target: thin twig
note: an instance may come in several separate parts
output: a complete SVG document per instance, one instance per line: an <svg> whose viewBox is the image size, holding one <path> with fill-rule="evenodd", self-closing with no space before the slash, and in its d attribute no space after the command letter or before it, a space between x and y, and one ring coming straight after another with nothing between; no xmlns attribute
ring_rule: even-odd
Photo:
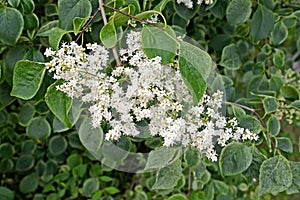
<svg viewBox="0 0 300 200"><path fill-rule="evenodd" d="M81 31L80 32L78 36L75 41L76 43L80 38L80 36L81 38L84 32L85 32L87 28L91 23L99 12L99 9L96 10L96 11L85 25Z"/></svg>
<svg viewBox="0 0 300 200"><path fill-rule="evenodd" d="M231 105L242 108L249 111L256 116L264 127L266 127L266 126L263 120L260 115L255 111L257 110L243 105L231 102L223 101L223 103L227 105Z"/></svg>
<svg viewBox="0 0 300 200"><path fill-rule="evenodd" d="M104 25L108 24L107 23L107 20L104 8L104 6L103 8L104 4L102 0L97 1L99 2L99 7L103 20ZM121 63L118 55L117 50L114 46L112 49L113 55L116 61L116 64L117 66L121 66Z"/></svg>
<svg viewBox="0 0 300 200"><path fill-rule="evenodd" d="M165 28L156 24L143 19L139 18L135 16L122 11L110 6L103 4L102 5L103 7L108 8L114 11L124 15L137 21L139 21L150 25L161 29L164 30L165 30Z"/></svg>

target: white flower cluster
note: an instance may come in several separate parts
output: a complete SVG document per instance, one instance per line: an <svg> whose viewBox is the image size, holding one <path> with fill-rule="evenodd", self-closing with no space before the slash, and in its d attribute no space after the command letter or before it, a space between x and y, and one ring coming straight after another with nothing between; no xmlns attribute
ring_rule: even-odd
<svg viewBox="0 0 300 200"><path fill-rule="evenodd" d="M185 4L183 5L190 9L194 8L193 7L193 0L177 0L177 3L180 4L180 3ZM215 1L211 0L198 0L197 3L199 5L201 5L203 2L207 5L209 5L213 3Z"/></svg>
<svg viewBox="0 0 300 200"><path fill-rule="evenodd" d="M164 146L170 146L178 144L194 146L209 159L216 161L217 157L215 146L217 142L220 146L224 146L231 140L257 140L258 136L243 128L237 126L237 119L226 119L218 110L221 106L223 93L218 91L211 96L205 94L199 105L193 105L192 97L187 88L176 65L162 65L160 56L149 60L142 50L141 37L141 32L131 31L127 36L127 49L120 49L121 60L125 65L108 70L108 58L109 52L102 46L95 44L88 44L86 49L73 42L69 45L64 44L58 51L47 50L44 55L52 57L51 61L46 65L49 71L54 73L54 78L65 81L57 88L73 98L79 98L90 106L89 110L91 114L93 127L100 127L104 120L109 123L111 128L105 135L105 140L117 140L123 135L136 137L140 134L135 123L142 121L148 122L151 136L161 136L164 140Z"/></svg>

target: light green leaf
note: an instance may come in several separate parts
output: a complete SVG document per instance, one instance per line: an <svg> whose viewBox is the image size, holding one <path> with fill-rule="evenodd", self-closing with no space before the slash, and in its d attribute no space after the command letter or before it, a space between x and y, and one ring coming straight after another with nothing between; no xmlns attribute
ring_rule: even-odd
<svg viewBox="0 0 300 200"><path fill-rule="evenodd" d="M69 128L73 125L72 124L69 118L68 114L72 106L72 99L69 97L64 93L56 89L56 85L57 86L61 83L58 81L48 87L47 92L45 96L45 101L52 113L63 123Z"/></svg>
<svg viewBox="0 0 300 200"><path fill-rule="evenodd" d="M19 187L19 189L20 191L25 194L32 192L34 192L38 187L39 182L37 177L35 177L37 176L33 174L25 176L20 182Z"/></svg>
<svg viewBox="0 0 300 200"><path fill-rule="evenodd" d="M114 24L114 20L111 20L101 29L100 34L100 38L103 44L106 48L113 48L117 43L117 34L116 29Z"/></svg>
<svg viewBox="0 0 300 200"><path fill-rule="evenodd" d="M11 95L26 100L30 99L34 97L38 91L42 83L46 70L45 65L43 64L30 61L21 60L16 63L14 70L13 83L13 87L11 93Z"/></svg>
<svg viewBox="0 0 300 200"><path fill-rule="evenodd" d="M36 139L46 138L50 136L51 131L51 127L49 123L48 122L45 117L39 116L37 117L36 117L31 120L30 121L28 126L26 129L26 133L30 136Z"/></svg>
<svg viewBox="0 0 300 200"><path fill-rule="evenodd" d="M267 97L262 100L264 101L262 101L265 112L265 113L269 113L273 112L277 110L279 106L279 104L276 98L271 97Z"/></svg>
<svg viewBox="0 0 300 200"><path fill-rule="evenodd" d="M276 138L277 140L277 148L285 152L289 153L293 153L293 145L290 138L286 137L278 137Z"/></svg>
<svg viewBox="0 0 300 200"><path fill-rule="evenodd" d="M181 177L181 170L182 172L181 166L181 162L179 158L169 165L165 167L160 169L156 175L156 179L154 184L152 187L153 190L158 189L172 189L176 186L178 181Z"/></svg>
<svg viewBox="0 0 300 200"><path fill-rule="evenodd" d="M182 151L180 147L160 147L160 148L153 150L149 153L149 155L147 163L145 167L145 170L158 169L162 168L168 165L176 160L181 155Z"/></svg>
<svg viewBox="0 0 300 200"><path fill-rule="evenodd" d="M165 64L172 63L175 57L177 48L176 39L176 35L174 31L169 27L167 27L165 31L159 28L153 26L147 25L145 25L142 30L142 46L143 50L148 57L151 58L158 56L162 58L162 64Z"/></svg>
<svg viewBox="0 0 300 200"><path fill-rule="evenodd" d="M90 1L88 0L59 0L58 3L58 10L60 27L65 30L72 30L73 26L73 19L76 17L84 18L90 16L92 10L92 6Z"/></svg>
<svg viewBox="0 0 300 200"><path fill-rule="evenodd" d="M232 0L229 4L226 11L226 17L229 23L234 24L232 25L239 24L246 22L250 16L251 12L251 8L252 4L251 0Z"/></svg>
<svg viewBox="0 0 300 200"><path fill-rule="evenodd" d="M181 194L175 194L166 199L167 200L188 200L186 196L187 195Z"/></svg>
<svg viewBox="0 0 300 200"><path fill-rule="evenodd" d="M291 161L288 163L290 163L292 174L293 175L292 182L291 186L287 189L286 193L289 195L290 194L300 193L300 162L295 162Z"/></svg>
<svg viewBox="0 0 300 200"><path fill-rule="evenodd" d="M279 120L275 115L271 115L267 122L267 128L268 132L274 136L277 136L279 134L280 130L280 124Z"/></svg>
<svg viewBox="0 0 300 200"><path fill-rule="evenodd" d="M168 3L169 2L172 0L163 0L159 2L154 8L154 10L159 11L157 12L162 12Z"/></svg>
<svg viewBox="0 0 300 200"><path fill-rule="evenodd" d="M118 12L115 12L113 16L113 19L115 27L121 26L126 24L130 18L127 16ZM129 6L122 9L121 10L121 11L132 15L135 11L135 6L134 6L130 4Z"/></svg>
<svg viewBox="0 0 300 200"><path fill-rule="evenodd" d="M293 177L289 162L284 157L280 156L275 156L271 158L270 158L262 163L260 170L259 180L260 186L260 194L262 194L271 193L275 195L287 189L291 186Z"/></svg>
<svg viewBox="0 0 300 200"><path fill-rule="evenodd" d="M14 45L17 41L21 35L23 29L24 23L23 17L22 15L17 9L9 7L3 7L1 8L0 9L0 42L10 45Z"/></svg>
<svg viewBox="0 0 300 200"><path fill-rule="evenodd" d="M89 151L93 153L98 154L101 149L103 141L103 130L99 127L96 128L92 127L91 122L92 121L88 118L85 118L81 124L79 128L78 134L81 142L84 147Z"/></svg>
<svg viewBox="0 0 300 200"><path fill-rule="evenodd" d="M251 34L255 40L260 40L265 38L268 37L273 28L275 22L275 18L273 12L269 9L261 5L258 5L257 9L254 14L252 18L251 27L250 32L251 30Z"/></svg>
<svg viewBox="0 0 300 200"><path fill-rule="evenodd" d="M120 191L118 188L111 186L107 187L106 186L105 190L108 194L113 195L119 193Z"/></svg>
<svg viewBox="0 0 300 200"><path fill-rule="evenodd" d="M55 27L56 28L52 28L49 33L49 44L52 49L57 50L58 50L59 45L61 41L61 40L65 34L69 33L68 32L62 29Z"/></svg>
<svg viewBox="0 0 300 200"><path fill-rule="evenodd" d="M17 8L19 6L20 2L20 0L8 0L9 5L11 5L13 7Z"/></svg>
<svg viewBox="0 0 300 200"><path fill-rule="evenodd" d="M10 188L0 186L0 196L5 200L14 200L14 192L9 189Z"/></svg>
<svg viewBox="0 0 300 200"><path fill-rule="evenodd" d="M296 100L294 101L289 105L292 106L293 108L297 108L295 109L300 110L300 100Z"/></svg>
<svg viewBox="0 0 300 200"><path fill-rule="evenodd" d="M77 35L82 29L89 18L89 17L84 18L76 17L73 19L73 27L75 35Z"/></svg>
<svg viewBox="0 0 300 200"><path fill-rule="evenodd" d="M229 44L223 49L221 59L220 65L226 68L231 70L235 70L239 69L242 65L242 63L237 46L234 44Z"/></svg>
<svg viewBox="0 0 300 200"><path fill-rule="evenodd" d="M275 45L279 45L281 44L287 39L288 35L288 30L286 26L281 19L280 21L276 23L273 30L271 34L272 43Z"/></svg>
<svg viewBox="0 0 300 200"><path fill-rule="evenodd" d="M251 148L246 145L242 143L234 142L232 142L222 149L222 151L219 160L219 165L221 172L222 175L229 176L236 175L241 173L248 169L252 161L252 153Z"/></svg>

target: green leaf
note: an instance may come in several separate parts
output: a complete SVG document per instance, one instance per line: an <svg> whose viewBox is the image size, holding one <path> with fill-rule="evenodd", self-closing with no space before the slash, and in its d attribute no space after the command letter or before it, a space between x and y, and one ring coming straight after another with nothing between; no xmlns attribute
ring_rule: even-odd
<svg viewBox="0 0 300 200"><path fill-rule="evenodd" d="M37 177L33 174L25 176L21 181L20 180L19 189L20 191L25 194L32 192L34 192L38 187L38 182L39 184Z"/></svg>
<svg viewBox="0 0 300 200"><path fill-rule="evenodd" d="M120 191L118 188L111 186L107 187L106 186L105 190L108 194L113 195L119 193Z"/></svg>
<svg viewBox="0 0 300 200"><path fill-rule="evenodd" d="M169 2L172 0L163 0L159 2L154 8L155 11L162 12L168 3Z"/></svg>
<svg viewBox="0 0 300 200"><path fill-rule="evenodd" d="M277 68L282 69L285 67L285 54L283 50L279 49L275 49L275 51L272 55L272 60L274 64Z"/></svg>
<svg viewBox="0 0 300 200"><path fill-rule="evenodd" d="M262 194L271 193L275 195L287 189L291 186L293 177L289 162L283 157L281 156L276 156L264 161L261 166L259 178L260 188L260 194Z"/></svg>
<svg viewBox="0 0 300 200"><path fill-rule="evenodd" d="M13 89L12 87L11 95L26 100L30 99L34 97L38 91L42 83L46 70L45 65L43 64L30 61L29 61L22 60L17 62L14 69L13 82Z"/></svg>
<svg viewBox="0 0 300 200"><path fill-rule="evenodd" d="M35 113L35 111L34 106L33 106L29 103L25 103L20 110L19 114L19 118L18 123L23 126L27 126L32 118L34 117Z"/></svg>
<svg viewBox="0 0 300 200"><path fill-rule="evenodd" d="M33 156L31 155L23 155L19 157L16 162L16 170L19 171L26 171L30 169L34 166L34 162L35 160Z"/></svg>
<svg viewBox="0 0 300 200"><path fill-rule="evenodd" d="M274 136L277 136L279 134L280 130L280 124L279 120L276 116L272 114L268 120L267 123L267 128L268 132Z"/></svg>
<svg viewBox="0 0 300 200"><path fill-rule="evenodd" d="M110 20L101 30L100 33L100 37L101 41L106 48L113 48L117 43L117 34L116 29L114 24L114 20Z"/></svg>
<svg viewBox="0 0 300 200"><path fill-rule="evenodd" d="M293 101L290 105L291 106L294 108L297 108L295 109L300 110L300 100L295 100L297 101Z"/></svg>
<svg viewBox="0 0 300 200"><path fill-rule="evenodd" d="M257 9L253 15L250 30L251 34L255 40L260 40L265 38L268 37L273 28L275 22L275 18L273 12L269 9L264 6L260 5L258 5Z"/></svg>
<svg viewBox="0 0 300 200"><path fill-rule="evenodd" d="M84 18L90 16L90 15L92 11L92 6L90 1L88 0L59 0L58 3L58 9L60 28L61 28L65 30L72 30L73 26L73 19L76 17Z"/></svg>
<svg viewBox="0 0 300 200"><path fill-rule="evenodd" d="M36 36L49 37L50 33L53 28L58 28L58 24L59 24L58 20L54 20L49 22L48 22L42 25L39 29L36 34Z"/></svg>
<svg viewBox="0 0 300 200"><path fill-rule="evenodd" d="M299 193L300 191L300 162L297 162L289 161L293 177L292 179L292 183L290 187L288 188L286 192L288 195L291 194Z"/></svg>
<svg viewBox="0 0 300 200"><path fill-rule="evenodd" d="M142 30L142 48L145 53L149 58L153 58L157 56L161 57L162 58L161 63L164 64L172 63L175 57L177 48L176 39L176 35L174 31L169 27L167 27L165 31L159 28L153 26L147 25L145 25Z"/></svg>
<svg viewBox="0 0 300 200"><path fill-rule="evenodd" d="M6 173L13 172L14 170L14 163L12 159L8 158L4 158L0 160L0 173L4 174Z"/></svg>
<svg viewBox="0 0 300 200"><path fill-rule="evenodd" d="M293 145L290 138L286 137L278 137L276 138L277 140L277 148L285 152L289 153L293 153Z"/></svg>
<svg viewBox="0 0 300 200"><path fill-rule="evenodd" d="M234 142L232 142L223 148L219 159L219 164L220 170L222 175L229 176L236 175L241 173L248 169L252 161L252 153L251 148L246 145L242 143Z"/></svg>
<svg viewBox="0 0 300 200"><path fill-rule="evenodd" d="M275 45L279 45L281 44L287 39L288 35L288 30L286 26L281 19L280 21L276 23L271 34L272 43Z"/></svg>
<svg viewBox="0 0 300 200"><path fill-rule="evenodd" d="M184 153L184 159L190 167L193 167L199 164L200 162L200 154L199 150L193 147L189 147L189 149L188 147Z"/></svg>
<svg viewBox="0 0 300 200"><path fill-rule="evenodd" d="M39 20L36 14L32 13L28 13L30 14L27 14L23 16L24 18L24 29L28 29L30 30L37 29L39 26Z"/></svg>
<svg viewBox="0 0 300 200"><path fill-rule="evenodd" d="M246 22L250 16L251 12L251 8L252 4L251 0L232 0L229 4L226 11L226 17L228 22L234 25L236 24L240 24Z"/></svg>
<svg viewBox="0 0 300 200"><path fill-rule="evenodd" d="M12 157L15 152L15 149L13 145L9 143L3 143L1 144L0 145L0 158L3 157L8 157L6 158Z"/></svg>
<svg viewBox="0 0 300 200"><path fill-rule="evenodd" d="M50 138L52 139L49 140L49 151L52 155L56 156L61 154L64 153L67 148L68 142L67 144L67 139L66 141L65 137L58 135L55 136Z"/></svg>
<svg viewBox="0 0 300 200"><path fill-rule="evenodd" d="M283 97L288 99L291 100L299 100L299 94L298 90L294 87L289 85L285 85L280 88L280 93Z"/></svg>
<svg viewBox="0 0 300 200"><path fill-rule="evenodd" d="M98 178L89 178L85 180L83 184L82 191L82 195L86 197L91 197L99 188L100 183L99 182Z"/></svg>
<svg viewBox="0 0 300 200"><path fill-rule="evenodd" d="M49 137L51 132L51 127L49 123L48 122L45 117L39 116L34 118L29 122L28 128L27 126L26 131L26 133L30 136L36 139L40 139Z"/></svg>
<svg viewBox="0 0 300 200"><path fill-rule="evenodd" d="M21 35L24 26L24 22L22 14L16 9L15 8L7 7L3 7L1 8L0 9L0 28L1 26L0 33L0 41L5 44L12 45L14 45L17 41Z"/></svg>
<svg viewBox="0 0 300 200"><path fill-rule="evenodd" d="M98 154L100 151L102 146L103 140L103 130L99 127L96 128L92 127L90 118L85 118L81 124L78 132L79 138L83 146L89 151L95 154Z"/></svg>
<svg viewBox="0 0 300 200"><path fill-rule="evenodd" d="M176 186L178 181L181 177L181 162L179 158L169 165L165 167L160 169L156 175L156 179L154 184L151 189L155 190L156 189L172 189Z"/></svg>
<svg viewBox="0 0 300 200"><path fill-rule="evenodd" d="M23 7L25 15L26 14L28 14L33 12L35 8L35 4L33 0L21 0L22 7Z"/></svg>
<svg viewBox="0 0 300 200"><path fill-rule="evenodd" d="M19 6L20 2L20 0L8 0L9 5L16 8Z"/></svg>
<svg viewBox="0 0 300 200"><path fill-rule="evenodd" d="M115 12L113 16L113 19L115 27L118 27L126 24L130 18L127 16L118 12ZM127 13L132 15L135 11L135 6L134 6L130 4L130 5L126 7L121 9L122 12Z"/></svg>
<svg viewBox="0 0 300 200"><path fill-rule="evenodd" d="M89 18L89 17L84 18L76 17L73 19L73 27L75 35L77 35L82 29Z"/></svg>
<svg viewBox="0 0 300 200"><path fill-rule="evenodd" d="M182 151L180 147L160 147L160 148L153 150L149 153L149 155L147 163L144 170L159 169L167 166L176 160L181 155Z"/></svg>
<svg viewBox="0 0 300 200"><path fill-rule="evenodd" d="M252 116L246 115L247 116L243 116L237 120L239 121L241 127L249 129L250 131L257 134L260 133L261 129L261 122L260 124L259 120Z"/></svg>
<svg viewBox="0 0 300 200"><path fill-rule="evenodd" d="M262 100L264 101L262 101L265 112L265 113L269 113L273 112L277 110L279 106L279 104L276 98L271 97L267 97Z"/></svg>
<svg viewBox="0 0 300 200"><path fill-rule="evenodd" d="M181 194L175 194L166 199L167 200L188 200L186 196L187 195Z"/></svg>
<svg viewBox="0 0 300 200"><path fill-rule="evenodd" d="M229 44L223 49L221 59L220 65L226 68L231 70L235 70L239 69L242 65L242 63L237 46L234 44Z"/></svg>
<svg viewBox="0 0 300 200"><path fill-rule="evenodd" d="M56 89L56 85L57 86L61 83L58 81L48 87L47 92L45 96L45 99L46 103L53 114L63 123L68 127L72 127L72 124L69 118L68 114L72 106L72 99L69 97L64 93Z"/></svg>
<svg viewBox="0 0 300 200"><path fill-rule="evenodd" d="M10 188L0 186L0 195L2 199L3 197L3 200L14 200L14 192L9 189Z"/></svg>
<svg viewBox="0 0 300 200"><path fill-rule="evenodd" d="M62 29L55 27L51 29L49 33L49 44L52 49L57 50L58 50L59 45L61 41L61 40L65 34L69 33L68 32Z"/></svg>

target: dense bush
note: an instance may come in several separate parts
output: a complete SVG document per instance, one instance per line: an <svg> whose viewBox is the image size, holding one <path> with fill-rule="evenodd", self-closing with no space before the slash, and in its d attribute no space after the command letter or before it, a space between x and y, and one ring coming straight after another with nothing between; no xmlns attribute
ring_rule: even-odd
<svg viewBox="0 0 300 200"><path fill-rule="evenodd" d="M298 199L300 191L300 80L300 2L291 0L220 0L208 1L142 0L120 0L104 1L104 6L97 0L0 0L0 175L0 199L174 199ZM75 55L83 55L75 63L74 67L88 63L87 72L92 65L87 59L101 47L68 55L69 44L72 40L85 47L88 43L102 43L112 54L101 72L103 76L114 77L124 90L133 79L125 72L117 72L124 68L139 70L136 63L140 62L162 67L167 74L159 79L164 84L160 92L170 85L184 83L182 94L192 97L180 108L168 109L165 115L173 117L170 127L189 114L193 119L206 121L195 130L202 133L209 127L207 121L216 121L224 114L228 117L222 133L209 137L215 142L210 150L192 142L186 147L179 144L185 142L159 132L156 136L151 135L153 117L139 117L133 109L128 111L141 135L132 135L123 131L115 141L106 141L114 136L117 126L105 116L96 126L95 120L106 111L112 114L112 119L118 119L119 111L112 102L108 108L89 117L88 106L93 105L94 101L83 102L71 97L68 79L57 71L56 65L48 62L66 53L64 66L68 66L67 59L77 59ZM122 52L118 50L124 47L132 30L140 34L142 49ZM217 96L209 97L220 89L224 94L222 107L217 116L207 114ZM156 97L145 107L161 106L160 98ZM203 105L203 111L198 117L188 109L193 105L195 110ZM72 86L84 85L84 94L92 93L93 88L80 82ZM181 103L179 97L172 93L170 100L173 106ZM134 63L133 58L138 50L144 56ZM113 89L108 89L99 98L107 95L112 98ZM225 133L229 134L228 139L219 140ZM97 63L105 62L95 55ZM183 129L179 127L175 132L179 135ZM109 84L99 78L99 84ZM242 134L234 138L239 129ZM66 72L77 74L69 68ZM180 71L181 78L174 76ZM155 60L156 55L162 59Z"/></svg>

